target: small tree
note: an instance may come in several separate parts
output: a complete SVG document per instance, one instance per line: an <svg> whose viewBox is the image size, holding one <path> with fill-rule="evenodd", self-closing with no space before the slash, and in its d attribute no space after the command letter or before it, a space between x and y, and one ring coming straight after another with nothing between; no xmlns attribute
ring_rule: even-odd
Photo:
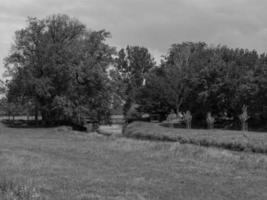
<svg viewBox="0 0 267 200"><path fill-rule="evenodd" d="M169 121L169 122L174 120L177 119L177 115L175 114L174 110L171 110L170 114L167 116L167 121Z"/></svg>
<svg viewBox="0 0 267 200"><path fill-rule="evenodd" d="M126 49L122 49L118 52L118 56L115 60L115 69L111 70L110 76L111 76L113 83L113 91L120 98L123 103L124 101L123 115L127 115L128 110L131 108L132 104L136 104L136 97L138 92L145 84L145 76L156 64L153 57L149 52L147 48L143 47L135 46L127 46Z"/></svg>
<svg viewBox="0 0 267 200"><path fill-rule="evenodd" d="M247 121L249 118L249 116L247 110L247 106L243 105L242 110L242 114L238 116L240 117L239 118L241 123L241 130L243 131L247 131L248 129L248 125Z"/></svg>
<svg viewBox="0 0 267 200"><path fill-rule="evenodd" d="M208 127L209 129L213 129L214 127L215 118L213 116L212 118L211 112L208 112L207 115L206 122L207 120Z"/></svg>
<svg viewBox="0 0 267 200"><path fill-rule="evenodd" d="M189 129L191 128L191 124L192 118L191 112L189 111L190 110L186 111L184 118L186 123L186 128Z"/></svg>
<svg viewBox="0 0 267 200"><path fill-rule="evenodd" d="M126 123L130 123L137 120L140 120L142 116L141 112L139 112L138 107L139 109L139 105L135 104L133 104L129 107L131 108L127 111L125 118L126 118Z"/></svg>
<svg viewBox="0 0 267 200"><path fill-rule="evenodd" d="M175 114L174 110L171 110L171 111L167 117L166 121L170 124L171 127L174 127L174 124L177 120L178 119L176 114Z"/></svg>

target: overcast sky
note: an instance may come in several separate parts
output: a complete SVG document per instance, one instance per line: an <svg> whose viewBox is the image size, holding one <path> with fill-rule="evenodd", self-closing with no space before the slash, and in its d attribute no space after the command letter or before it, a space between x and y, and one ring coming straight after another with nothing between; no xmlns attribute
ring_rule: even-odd
<svg viewBox="0 0 267 200"><path fill-rule="evenodd" d="M203 41L213 45L222 44L232 47L241 47L251 49L255 49L260 52L267 52L267 0L259 0L255 1L251 0L13 0L0 0L0 59L2 60L8 53L13 39L15 31L24 27L27 16L42 18L52 14L67 14L78 19L82 22L89 28L96 30L103 28L111 32L112 38L109 43L119 48L128 45L141 45L149 48L152 54L159 60L161 55L166 53L171 44L186 41ZM3 66L1 61L0 65L0 73L3 72Z"/></svg>

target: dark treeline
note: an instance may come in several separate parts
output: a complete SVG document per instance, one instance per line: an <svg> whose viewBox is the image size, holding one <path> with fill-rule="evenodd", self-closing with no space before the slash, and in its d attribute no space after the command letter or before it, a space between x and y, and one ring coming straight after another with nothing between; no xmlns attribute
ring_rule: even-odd
<svg viewBox="0 0 267 200"><path fill-rule="evenodd" d="M111 35L104 30L98 31L89 30L80 22L65 15L54 15L45 19L28 18L27 27L16 32L15 41L9 55L5 60L7 73L11 78L7 83L7 98L1 100L8 113L21 112L40 114L43 120L47 122L64 120L82 124L85 118L100 121L108 121L113 107L122 105L125 116L132 105L139 105L139 110L143 113L160 115L163 120L170 111L181 112L190 110L193 116L193 124L204 124L207 112L211 112L221 126L236 126L243 105L248 106L250 125L261 128L267 120L267 55L243 49L231 49L225 46L211 47L204 43L197 43L187 42L179 44L173 44L166 55L162 57L162 62L158 66L146 47L129 46L116 52L115 48L109 46L105 40Z"/></svg>
<svg viewBox="0 0 267 200"><path fill-rule="evenodd" d="M187 42L185 43L172 45L168 53L164 58L159 66L155 66L150 68L149 72L145 74L146 84L136 88L134 100L141 105L141 110L148 113L160 114L166 117L172 108L177 112L190 110L193 116L193 124L202 126L205 124L207 112L211 112L221 127L228 126L231 128L238 126L239 120L238 118L244 105L248 107L250 119L249 120L250 125L256 127L261 127L266 124L267 116L267 64L266 66L267 57L265 54L259 55L256 51L252 51L241 49L231 49L225 46L210 47L203 43L195 43Z"/></svg>

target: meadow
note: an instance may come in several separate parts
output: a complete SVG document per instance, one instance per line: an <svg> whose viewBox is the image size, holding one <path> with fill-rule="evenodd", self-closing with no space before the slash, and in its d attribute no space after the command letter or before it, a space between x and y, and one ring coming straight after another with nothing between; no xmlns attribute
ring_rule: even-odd
<svg viewBox="0 0 267 200"><path fill-rule="evenodd" d="M130 200L160 199L180 200L210 200L236 199L247 200L260 200L267 199L267 158L265 154L231 151L219 148L205 147L199 145L183 144L176 142L140 140L125 137L114 129L110 136L93 133L85 133L73 131L67 127L47 128L8 128L1 124L0 131L0 199L7 200L45 199L52 200L87 200L91 199ZM102 127L103 131L108 131L110 127Z"/></svg>
<svg viewBox="0 0 267 200"><path fill-rule="evenodd" d="M267 153L267 133L263 132L241 131L228 130L214 129L193 129L171 128L167 128L160 125L156 123L135 122L128 125L124 132L124 136L134 138L153 140L164 141L176 141L181 143L199 145L201 146L222 148L230 150L239 151L248 151L256 153Z"/></svg>

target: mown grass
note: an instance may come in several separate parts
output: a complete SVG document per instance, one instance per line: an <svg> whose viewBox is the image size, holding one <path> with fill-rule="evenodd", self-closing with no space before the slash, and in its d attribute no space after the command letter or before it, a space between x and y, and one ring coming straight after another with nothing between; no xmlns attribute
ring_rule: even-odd
<svg viewBox="0 0 267 200"><path fill-rule="evenodd" d="M146 199L165 200L181 199L186 200L208 200L239 199L244 200L267 199L266 187L267 183L267 156L263 154L255 154L244 152L235 152L213 148L206 148L199 146L174 142L156 142L145 140L136 140L123 137L119 134L110 137L94 133L89 134L72 131L65 128L52 128L18 129L1 126L0 133L0 182L8 182L2 185L15 184L15 186L8 186L10 191L15 191L20 187L35 188L40 197L46 200L87 200L92 199L107 200L142 200ZM25 191L32 191L32 188Z"/></svg>
<svg viewBox="0 0 267 200"><path fill-rule="evenodd" d="M160 125L156 124L141 122L135 122L128 125L124 133L125 136L130 137L153 140L168 141L177 141L181 143L186 143L204 146L207 147L217 147L237 151L250 151L256 153L267 153L267 133L259 132L245 132L239 131L217 130L211 130L185 129L181 129L161 127Z"/></svg>

